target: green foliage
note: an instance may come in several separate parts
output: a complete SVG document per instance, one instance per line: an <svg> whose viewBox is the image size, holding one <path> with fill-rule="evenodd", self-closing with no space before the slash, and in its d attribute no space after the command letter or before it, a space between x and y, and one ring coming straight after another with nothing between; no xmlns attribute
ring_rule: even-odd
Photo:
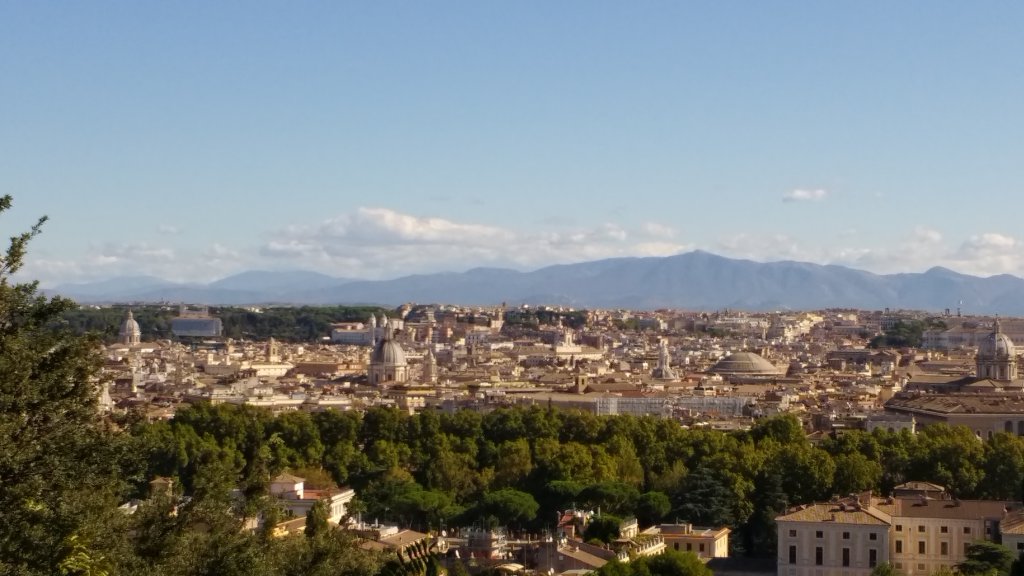
<svg viewBox="0 0 1024 576"><path fill-rule="evenodd" d="M965 559L956 565L957 571L964 576L1008 575L1012 565L1016 559L1012 551L1001 545L987 541L977 541L968 545L965 554Z"/></svg>
<svg viewBox="0 0 1024 576"><path fill-rule="evenodd" d="M441 558L436 549L436 545L425 540L420 541L397 553L397 558L385 565L381 576L438 576L444 571L441 567Z"/></svg>
<svg viewBox="0 0 1024 576"><path fill-rule="evenodd" d="M180 478L186 494L216 494L231 486L242 486L250 510L262 506L270 476L293 464L302 465L288 468L317 486L332 481L357 489L365 518L400 522L427 532L463 522L533 529L550 528L552 512L577 507L619 516L636 516L646 525L670 517L700 525L728 526L736 532L736 546L751 556L772 556L776 545L774 518L790 505L826 499L833 494L867 490L884 491L900 481L916 479L946 484L962 499L1021 486L1012 482L1020 474L1021 442L1013 436L998 435L982 443L968 429L929 425L917 436L902 432L855 432L823 442L820 448L809 444L797 419L787 415L759 421L750 434L683 429L670 421L656 418L598 417L534 407L501 409L485 415L475 412L407 414L390 408L372 408L362 415L328 411L310 416L296 412L278 416L244 407L199 405L182 409L171 423L136 424L131 431L149 466L135 476L147 479L156 473ZM986 470L1010 487L988 482ZM639 467L638 476L624 473Z"/></svg>
<svg viewBox="0 0 1024 576"><path fill-rule="evenodd" d="M1011 576L1024 576L1024 551L1018 555L1018 556L1013 562L1010 569L1009 574Z"/></svg>
<svg viewBox="0 0 1024 576"><path fill-rule="evenodd" d="M609 481L594 483L584 488L579 495L580 501L589 508L601 510L616 515L630 515L635 511L636 503L640 495L636 488L620 482Z"/></svg>
<svg viewBox="0 0 1024 576"><path fill-rule="evenodd" d="M603 514L603 515L592 518L584 530L583 536L585 541L597 540L604 543L610 543L619 537L622 519L614 515Z"/></svg>
<svg viewBox="0 0 1024 576"><path fill-rule="evenodd" d="M643 526L649 526L660 523L670 512L672 507L669 497L664 493L655 491L651 491L643 494L637 498L634 510L639 523Z"/></svg>
<svg viewBox="0 0 1024 576"><path fill-rule="evenodd" d="M993 436L983 447L983 475L978 489L985 497L1000 500L1018 500L1022 497L1021 488L1024 483L1024 439L1013 434L1003 432Z"/></svg>
<svg viewBox="0 0 1024 576"><path fill-rule="evenodd" d="M266 340L272 337L279 340L293 342L314 342L330 335L331 324L341 322L364 321L372 314L393 313L380 307L354 306L303 306L299 307L268 307L257 313L244 308L226 307L211 308L210 312L222 320L224 338L254 340ZM126 311L124 307L71 307L62 313L61 320L77 333L95 333L107 343L115 341ZM172 306L145 305L132 307L133 315L143 329L143 340L172 339L171 320L177 316L179 308Z"/></svg>
<svg viewBox="0 0 1024 576"><path fill-rule="evenodd" d="M899 576L900 574L891 563L882 563L875 566L871 571L870 576Z"/></svg>
<svg viewBox="0 0 1024 576"><path fill-rule="evenodd" d="M692 552L667 551L663 554L650 557L643 557L632 560L628 563L624 563L614 560L606 564L596 571L597 576L712 576L712 571Z"/></svg>
<svg viewBox="0 0 1024 576"><path fill-rule="evenodd" d="M945 330L948 325L940 318L930 318L923 320L900 320L882 334L875 337L869 343L870 348L901 348L908 347L917 348L921 346L924 331L931 329Z"/></svg>
<svg viewBox="0 0 1024 576"><path fill-rule="evenodd" d="M316 502L307 513L304 531L305 536L309 538L315 538L324 534L329 530L329 512L325 501L321 500Z"/></svg>
<svg viewBox="0 0 1024 576"><path fill-rule="evenodd" d="M677 517L683 518L697 525L709 526L738 525L739 521L734 512L733 504L738 496L733 488L729 473L725 470L704 465L701 465L687 476L680 491L676 496L677 502L674 512Z"/></svg>
<svg viewBox="0 0 1024 576"><path fill-rule="evenodd" d="M24 574L100 573L101 558L105 555L100 526L125 487L119 480L118 465L125 461L124 445L114 438L97 414L98 374L100 359L96 353L97 342L94 337L80 336L59 321L63 314L74 307L72 302L59 298L48 299L38 294L36 283L14 283L11 276L21 268L29 241L39 233L45 218L41 218L29 231L11 238L7 249L0 258L0 452L0 572ZM11 196L0 197L0 215L12 208Z"/></svg>
<svg viewBox="0 0 1024 576"><path fill-rule="evenodd" d="M772 418L762 419L755 423L751 430L751 435L757 443L769 439L784 445L800 443L805 437L801 422L795 415L785 414Z"/></svg>
<svg viewBox="0 0 1024 576"><path fill-rule="evenodd" d="M538 504L531 494L516 490L506 488L484 494L478 508L478 513L482 519L491 519L486 524L497 525L510 525L516 527L532 521L536 516L539 508Z"/></svg>

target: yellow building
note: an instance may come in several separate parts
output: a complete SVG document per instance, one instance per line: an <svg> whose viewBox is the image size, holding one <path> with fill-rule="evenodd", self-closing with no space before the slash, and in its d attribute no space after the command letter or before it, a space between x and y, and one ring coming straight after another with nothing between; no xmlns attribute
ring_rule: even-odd
<svg viewBox="0 0 1024 576"><path fill-rule="evenodd" d="M662 524L656 528L664 540L666 548L676 551L687 552L692 552L702 559L719 558L728 557L730 529L726 527L714 528L695 527L691 524L686 523L682 524Z"/></svg>
<svg viewBox="0 0 1024 576"><path fill-rule="evenodd" d="M828 502L797 507L776 518L778 533L777 571L780 576L867 576L876 565L889 561L904 576L926 576L944 568L950 569L963 560L968 545L979 540L1000 541L1003 519L1008 516L1007 511L1020 504L998 501L953 499L941 487L922 483L909 483L896 488L894 498L878 498L866 493ZM1006 522L1007 533L1012 533L1015 527ZM1024 550L1024 534L1019 539Z"/></svg>

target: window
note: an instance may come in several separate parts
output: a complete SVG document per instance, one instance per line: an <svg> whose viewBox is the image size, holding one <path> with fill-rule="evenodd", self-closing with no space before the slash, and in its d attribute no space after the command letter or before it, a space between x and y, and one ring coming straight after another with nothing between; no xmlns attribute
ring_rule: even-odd
<svg viewBox="0 0 1024 576"><path fill-rule="evenodd" d="M792 529L790 530L789 531L789 537L796 537L797 535L797 531Z"/></svg>
<svg viewBox="0 0 1024 576"><path fill-rule="evenodd" d="M796 546L790 546L788 554L789 556L789 564L796 564L797 560L797 550Z"/></svg>
<svg viewBox="0 0 1024 576"><path fill-rule="evenodd" d="M869 540L875 541L877 538L878 534L876 533L870 533L869 536Z"/></svg>
<svg viewBox="0 0 1024 576"><path fill-rule="evenodd" d="M948 555L948 542L941 542L940 545L940 554L944 556Z"/></svg>
<svg viewBox="0 0 1024 576"><path fill-rule="evenodd" d="M818 540L819 539L823 538L823 531L817 531L815 532L815 536Z"/></svg>
<svg viewBox="0 0 1024 576"><path fill-rule="evenodd" d="M902 525L898 524L895 526L895 530L898 532L901 532L902 530Z"/></svg>
<svg viewBox="0 0 1024 576"><path fill-rule="evenodd" d="M918 532L921 533L925 532L925 526L923 525L919 525L918 528Z"/></svg>
<svg viewBox="0 0 1024 576"><path fill-rule="evenodd" d="M674 550L678 551L679 549L679 544L680 543L676 542L673 544Z"/></svg>
<svg viewBox="0 0 1024 576"><path fill-rule="evenodd" d="M815 564L821 566L819 565L823 565L823 547L816 547L815 552Z"/></svg>
<svg viewBox="0 0 1024 576"><path fill-rule="evenodd" d="M842 535L842 539L845 540L849 540L850 538L850 533L848 532L843 532Z"/></svg>
<svg viewBox="0 0 1024 576"><path fill-rule="evenodd" d="M926 546L926 545L925 541L919 541L918 544L918 554L925 554Z"/></svg>
<svg viewBox="0 0 1024 576"><path fill-rule="evenodd" d="M943 525L943 526L940 527L940 533L944 533L942 534L948 533L948 526Z"/></svg>
<svg viewBox="0 0 1024 576"><path fill-rule="evenodd" d="M705 550L705 545L706 544L703 543L699 544L699 550L700 552L704 552Z"/></svg>
<svg viewBox="0 0 1024 576"><path fill-rule="evenodd" d="M686 546L686 550L688 551L692 551L692 543L687 543Z"/></svg>
<svg viewBox="0 0 1024 576"><path fill-rule="evenodd" d="M918 571L922 571L925 570L925 565L921 563L920 562L917 566Z"/></svg>
<svg viewBox="0 0 1024 576"><path fill-rule="evenodd" d="M899 554L903 552L903 543L900 539L895 542L895 552Z"/></svg>
<svg viewBox="0 0 1024 576"><path fill-rule="evenodd" d="M965 556L968 552L968 551L970 544L965 542L963 546L963 552Z"/></svg>
<svg viewBox="0 0 1024 576"><path fill-rule="evenodd" d="M899 570L903 568L903 566L901 562L896 562L895 564L895 568Z"/></svg>
<svg viewBox="0 0 1024 576"><path fill-rule="evenodd" d="M877 549L869 549L869 567L874 568L877 564Z"/></svg>
<svg viewBox="0 0 1024 576"><path fill-rule="evenodd" d="M964 526L963 529L963 534L967 535L971 534L971 528L968 526Z"/></svg>
<svg viewBox="0 0 1024 576"><path fill-rule="evenodd" d="M1024 542L1018 542L1016 546L1018 550L1024 550Z"/></svg>
<svg viewBox="0 0 1024 576"><path fill-rule="evenodd" d="M842 566L846 567L850 567L850 548L842 548Z"/></svg>

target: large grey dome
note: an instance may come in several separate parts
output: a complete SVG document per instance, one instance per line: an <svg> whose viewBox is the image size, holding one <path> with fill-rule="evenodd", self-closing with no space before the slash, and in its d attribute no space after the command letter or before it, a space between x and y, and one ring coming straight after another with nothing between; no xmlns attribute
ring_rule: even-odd
<svg viewBox="0 0 1024 576"><path fill-rule="evenodd" d="M1000 323L996 320L993 332L983 337L979 342L978 357L986 359L1006 359L1015 357L1015 347L1012 341L1006 334L1002 333Z"/></svg>
<svg viewBox="0 0 1024 576"><path fill-rule="evenodd" d="M713 373L720 374L753 375L780 375L782 372L773 364L756 353L750 352L737 352L719 360L709 371Z"/></svg>
<svg viewBox="0 0 1024 576"><path fill-rule="evenodd" d="M389 337L385 337L376 346L371 356L371 364L383 366L406 366L407 364L404 352L400 345Z"/></svg>

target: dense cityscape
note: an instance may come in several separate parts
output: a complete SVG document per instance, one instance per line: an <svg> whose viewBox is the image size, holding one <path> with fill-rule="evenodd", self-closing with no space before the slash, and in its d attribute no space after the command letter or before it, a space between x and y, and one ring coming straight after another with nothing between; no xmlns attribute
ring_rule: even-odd
<svg viewBox="0 0 1024 576"><path fill-rule="evenodd" d="M970 561L999 545L1009 563L1024 546L1024 390L1013 340L1024 340L1024 320L944 312L829 310L798 312L576 310L544 306L463 307L450 304L408 304L392 309L368 307L234 308L138 303L131 305L85 305L65 310L58 323L74 333L90 333L103 347L94 385L96 417L127 436L135 459L122 461L119 512L149 557L128 554L137 565L174 572L170 558L186 553L224 574L223 557L175 549L167 538L206 535L209 525L182 512L214 498L229 516L220 527L239 538L307 541L312 534L334 533L346 571L439 569L452 572L577 574L628 570L731 574L868 575L887 569L902 574L970 573ZM163 541L146 541L163 524Z"/></svg>
<svg viewBox="0 0 1024 576"><path fill-rule="evenodd" d="M756 2L474 1L0 2L0 390L0 576L1024 576L1024 113L1024 2Z"/></svg>

